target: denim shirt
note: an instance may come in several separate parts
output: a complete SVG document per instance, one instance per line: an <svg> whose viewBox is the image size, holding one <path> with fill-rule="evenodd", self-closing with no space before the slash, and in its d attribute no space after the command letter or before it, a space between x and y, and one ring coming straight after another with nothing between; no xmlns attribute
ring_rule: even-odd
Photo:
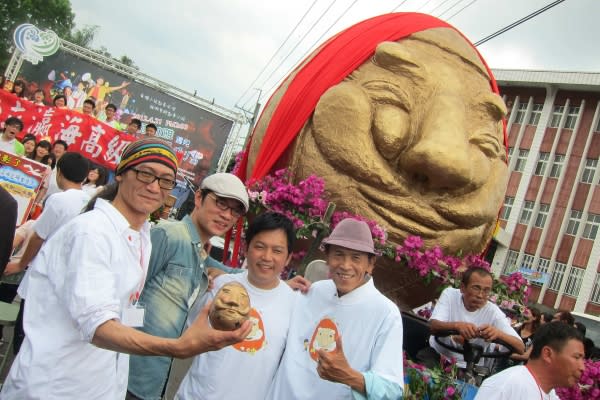
<svg viewBox="0 0 600 400"><path fill-rule="evenodd" d="M151 335L168 338L178 338L182 333L191 303L203 295L208 285L208 278L204 266L217 267L229 273L243 272L240 270L226 267L207 256L203 249L200 237L192 220L188 214L182 221L164 221L153 227L151 231L152 251L145 286L138 301L145 307L144 327L138 329ZM128 389L132 393L143 400L161 399L162 392L168 378L172 358L155 356L131 356Z"/></svg>

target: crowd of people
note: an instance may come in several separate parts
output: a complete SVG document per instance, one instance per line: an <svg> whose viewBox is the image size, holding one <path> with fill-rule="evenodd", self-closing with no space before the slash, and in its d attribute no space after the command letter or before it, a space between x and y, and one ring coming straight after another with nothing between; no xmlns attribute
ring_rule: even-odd
<svg viewBox="0 0 600 400"><path fill-rule="evenodd" d="M195 194L193 211L181 220L164 220L151 227L148 217L164 204L176 184L178 161L173 148L149 132L125 148L110 183L106 169L69 150L65 141L50 142L31 136L16 139L24 127L19 118L5 120L0 149L48 164L44 188L37 201L44 205L40 215L11 234L13 257L5 266L3 274L17 278L0 286L0 300L11 303L18 292L21 306L14 340L16 357L0 395L1 399L57 398L116 399L163 399L173 358L196 357L176 395L178 399L313 399L318 398L401 399L404 388L402 351L403 326L399 308L377 290L371 278L377 256L368 224L351 218L341 221L323 242L330 278L313 284L300 276L284 283L279 277L290 261L295 235L292 222L281 214L269 212L258 216L246 228L246 269L231 268L210 257L210 239L226 234L249 209L248 191L237 176L218 172L205 178ZM431 316L431 332L454 331L448 340L456 345L470 339L484 343L500 340L512 348L515 365L485 380L478 398L529 398L534 392L544 398L554 398L553 388L575 384L583 369L585 339L565 313L555 315L556 321L542 325L540 313L533 311L530 318L515 331L499 307L488 301L494 279L488 270L472 266L463 274L461 287L444 289ZM249 320L233 331L215 330L208 322L209 304L218 297L219 289L234 281L246 287L252 303ZM461 360L461 354L449 352L431 337L430 346L418 355L433 367L443 355ZM133 119L126 131L137 136L142 123ZM106 105L106 122L110 125L116 106ZM233 296L225 302L233 311L241 305ZM55 107L64 107L65 99L58 96ZM231 370L236 371L233 385ZM2 206L13 207L8 200Z"/></svg>

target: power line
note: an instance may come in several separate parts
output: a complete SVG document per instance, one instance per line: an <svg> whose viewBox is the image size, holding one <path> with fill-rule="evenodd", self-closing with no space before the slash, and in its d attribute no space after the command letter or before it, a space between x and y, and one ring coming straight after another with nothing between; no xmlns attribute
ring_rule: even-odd
<svg viewBox="0 0 600 400"><path fill-rule="evenodd" d="M455 7L464 0L458 0L458 1L441 13L436 17L440 18L449 11Z"/></svg>
<svg viewBox="0 0 600 400"><path fill-rule="evenodd" d="M444 0L430 11L430 14L433 15L434 11L436 11L438 9L450 0Z"/></svg>
<svg viewBox="0 0 600 400"><path fill-rule="evenodd" d="M306 37L322 19L335 3L338 0L333 0L327 8L304 34L297 43L284 58L264 81L263 85L271 79L275 73L284 63Z"/></svg>
<svg viewBox="0 0 600 400"><path fill-rule="evenodd" d="M305 59L306 56L310 53L317 43L319 43L324 36L330 31L332 27L336 25L343 16L356 4L358 0L354 0L338 17L320 36L317 40L316 40L309 46L307 51L299 58L300 62ZM297 66L295 65L285 73L282 78L279 79L266 91L263 93L270 93L272 89L274 89L277 84L283 79Z"/></svg>
<svg viewBox="0 0 600 400"><path fill-rule="evenodd" d="M402 1L396 6L390 11L393 12L394 12L407 2L409 0L404 0Z"/></svg>
<svg viewBox="0 0 600 400"><path fill-rule="evenodd" d="M237 105L242 99L251 89L255 84L266 69L273 60L277 54L283 47L287 42L312 9L318 0L314 0L307 10L298 22L290 32L279 47L273 54L269 60L253 81L243 93L240 97L235 103Z"/></svg>
<svg viewBox="0 0 600 400"><path fill-rule="evenodd" d="M500 35L525 22L546 11L565 1L563 0L557 0L534 12L501 29L482 39L477 42L473 45L478 46Z"/></svg>
<svg viewBox="0 0 600 400"><path fill-rule="evenodd" d="M432 0L428 0L418 8L417 11L419 11L426 7Z"/></svg>
<svg viewBox="0 0 600 400"><path fill-rule="evenodd" d="M473 4L478 0L473 0L465 6L463 7L458 11L446 19L446 21L448 21L458 14L460 13Z"/></svg>

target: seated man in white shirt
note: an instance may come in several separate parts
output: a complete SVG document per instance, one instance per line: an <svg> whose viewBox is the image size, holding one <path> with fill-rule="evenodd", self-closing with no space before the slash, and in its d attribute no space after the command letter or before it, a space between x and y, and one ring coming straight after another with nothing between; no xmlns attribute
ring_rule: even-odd
<svg viewBox="0 0 600 400"><path fill-rule="evenodd" d="M471 267L463 275L460 289L446 288L442 293L433 311L430 321L430 329L434 335L438 332L446 330L454 330L459 332L459 337L440 339L456 347L452 342L462 342L468 340L480 344L487 342L493 343L496 339L500 339L514 348L517 353L522 354L524 350L524 345L518 334L511 326L507 318L498 306L487 300L492 289L493 279L491 274L488 270L478 267ZM449 358L454 358L460 363L464 363L464 357L460 354L450 351L437 343L434 336L430 336L429 345L439 354L443 354ZM417 357L429 367L433 367L436 362L435 358L430 356L437 356L427 348L425 352L421 351Z"/></svg>
<svg viewBox="0 0 600 400"><path fill-rule="evenodd" d="M541 325L533 336L533 347L529 360L525 366L521 365L509 368L485 380L478 392L474 400L516 400L543 399L555 400L559 399L553 389L559 387L571 387L577 384L584 370L584 355L583 336L577 329L561 322L552 322Z"/></svg>

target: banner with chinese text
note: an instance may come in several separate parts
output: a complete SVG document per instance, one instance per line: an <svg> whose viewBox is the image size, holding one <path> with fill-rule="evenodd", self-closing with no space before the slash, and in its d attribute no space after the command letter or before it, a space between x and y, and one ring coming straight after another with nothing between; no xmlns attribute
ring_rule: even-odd
<svg viewBox="0 0 600 400"><path fill-rule="evenodd" d="M142 120L142 133L146 124L153 123L157 126L156 136L171 143L181 161L178 176L180 183L185 177L198 184L209 171L215 167L234 123L232 120L179 98L160 88L148 86L141 82L79 57L63 48L36 65L24 63L17 77L25 82L27 95L32 95L37 88L44 91L47 105L56 94L65 94L69 108L80 110L84 99L88 97L96 98L97 110L101 116L106 105L111 102L118 108L116 117L122 125L127 125L133 117Z"/></svg>
<svg viewBox="0 0 600 400"><path fill-rule="evenodd" d="M19 137L20 138L27 134L32 134L36 136L37 141L44 139L51 141L63 140L69 145L68 150L80 153L94 162L106 167L110 170L114 170L122 152L125 146L135 140L135 137L123 133L90 116L67 109L58 109L54 107L40 106L35 105L30 101L19 97L0 89L0 119L3 123L10 116L18 117L24 123L24 128Z"/></svg>

